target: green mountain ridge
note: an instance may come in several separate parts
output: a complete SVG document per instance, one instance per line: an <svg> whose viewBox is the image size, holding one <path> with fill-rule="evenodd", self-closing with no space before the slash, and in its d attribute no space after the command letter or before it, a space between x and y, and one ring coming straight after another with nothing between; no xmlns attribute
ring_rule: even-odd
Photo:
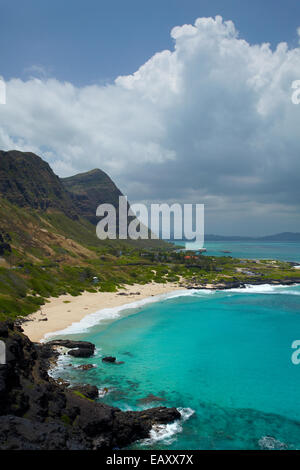
<svg viewBox="0 0 300 470"><path fill-rule="evenodd" d="M96 210L99 204L109 203L118 209L119 200L119 196L123 196L121 192L106 173L99 169L95 169L90 171L61 179L62 184L71 195L73 202L76 206L78 213L95 225L99 220L96 216Z"/></svg>
<svg viewBox="0 0 300 470"><path fill-rule="evenodd" d="M51 167L38 156L30 152L8 151L0 151L0 319L13 318L26 315L37 310L45 303L47 298L68 293L75 296L86 290L91 292L104 291L115 291L119 285L148 282L152 279L162 283L165 274L164 268L160 266L153 272L151 264L140 255L145 249L154 255L153 250L169 250L172 245L159 240L99 240L96 235L95 216L97 206L104 202L116 205L121 192L107 175L100 170L95 170L62 180L52 172ZM95 277L98 284L94 285Z"/></svg>
<svg viewBox="0 0 300 470"><path fill-rule="evenodd" d="M0 151L0 195L16 206L44 211L48 209L55 209L63 212L69 217L73 219L78 218L75 207L70 194L66 191L64 186L59 177L55 175L48 163L38 156L30 152L14 151Z"/></svg>
<svg viewBox="0 0 300 470"><path fill-rule="evenodd" d="M249 282L247 274L236 270L236 265L240 267L239 261L226 257L216 260L212 257L202 256L185 256L184 252L174 250L174 246L160 240L99 240L96 235L96 229L93 218L98 204L104 202L116 205L121 192L107 175L100 170L94 170L65 179L58 178L47 163L32 153L12 151L0 153L0 320L22 316L36 311L51 297L56 297L68 293L75 296L86 290L90 292L116 291L121 285L144 284L151 282L163 283L189 279L193 286L204 283ZM298 279L300 272L296 271L287 263L280 263L275 268L273 264L260 266L258 282L266 282L272 279ZM256 272L257 266L249 261L245 267Z"/></svg>
<svg viewBox="0 0 300 470"><path fill-rule="evenodd" d="M122 194L108 175L103 171L96 169L67 178L62 179L55 175L50 166L40 157L30 152L13 151L0 151L0 256L13 253L17 261L28 260L35 262L49 259L69 264L84 263L88 259L95 259L97 252L120 250L125 247L132 249L136 248L168 246L163 241L149 240L98 240L95 227L99 219L96 216L96 208L103 203L109 203L118 208L119 198Z"/></svg>

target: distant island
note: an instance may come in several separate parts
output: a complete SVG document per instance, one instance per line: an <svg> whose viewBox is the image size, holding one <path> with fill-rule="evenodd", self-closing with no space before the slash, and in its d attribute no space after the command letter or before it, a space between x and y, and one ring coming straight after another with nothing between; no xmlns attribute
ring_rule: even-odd
<svg viewBox="0 0 300 470"><path fill-rule="evenodd" d="M205 234L204 241L212 242L216 241L241 242L245 241L260 242L300 242L300 233L296 232L283 232L281 233L257 237L245 236L234 235L230 236L211 234ZM176 242L175 238L171 236L170 241ZM191 240L184 239L180 241L189 241Z"/></svg>
<svg viewBox="0 0 300 470"><path fill-rule="evenodd" d="M220 235L210 234L205 235L205 240L208 241L245 241L274 242L300 242L300 233L286 232L276 234L258 237L242 236L224 236Z"/></svg>

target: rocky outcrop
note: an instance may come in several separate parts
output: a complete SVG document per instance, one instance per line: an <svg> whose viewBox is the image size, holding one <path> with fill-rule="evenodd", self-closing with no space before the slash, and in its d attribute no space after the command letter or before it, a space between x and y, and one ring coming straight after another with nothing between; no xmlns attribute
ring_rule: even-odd
<svg viewBox="0 0 300 470"><path fill-rule="evenodd" d="M48 347L49 346L58 346L65 347L69 349L79 348L84 349L89 349L93 351L93 353L95 349L95 345L93 343L85 341L77 341L71 340L65 339L67 340L54 340L47 342Z"/></svg>
<svg viewBox="0 0 300 470"><path fill-rule="evenodd" d="M11 242L11 238L9 234L5 232L0 228L0 256L11 253L12 250L11 247L10 243L7 242Z"/></svg>
<svg viewBox="0 0 300 470"><path fill-rule="evenodd" d="M102 358L102 362L118 365L120 365L124 364L124 361L118 361L117 362L116 357L111 356L107 356Z"/></svg>
<svg viewBox="0 0 300 470"><path fill-rule="evenodd" d="M243 288L247 285L260 285L264 284L277 285L283 285L285 286L299 284L299 278L277 279L256 277L252 277L247 280L239 281L241 280L236 280L228 281L220 283L216 282L213 283L201 284L193 282L188 284L182 283L181 286L187 289L222 290L230 289L235 288Z"/></svg>
<svg viewBox="0 0 300 470"><path fill-rule="evenodd" d="M96 449L123 447L128 445L136 440L148 437L153 424L163 424L180 419L180 413L174 408L167 408L161 407L139 412L123 412L117 408L93 401L77 388L73 390L57 383L48 376L47 370L55 352L53 344L33 344L22 332L22 328L10 322L0 323L0 339L6 343L6 365L0 365L0 449L35 449L39 450L56 449Z"/></svg>
<svg viewBox="0 0 300 470"><path fill-rule="evenodd" d="M91 349L85 348L79 348L75 349L70 349L72 350L68 351L68 355L70 355L74 357L78 357L85 358L90 357L93 355L93 351Z"/></svg>
<svg viewBox="0 0 300 470"><path fill-rule="evenodd" d="M116 357L111 356L107 356L102 358L102 362L113 363L117 362L116 361Z"/></svg>
<svg viewBox="0 0 300 470"><path fill-rule="evenodd" d="M81 357L83 358L90 357L94 354L95 348L94 344L84 341L74 341L70 340L66 339L68 340L54 340L47 343L50 347L53 346L57 346L64 347L70 349L67 354L75 357Z"/></svg>
<svg viewBox="0 0 300 470"><path fill-rule="evenodd" d="M97 367L95 366L97 365L92 364L84 364L79 366L76 368L84 371L86 371Z"/></svg>
<svg viewBox="0 0 300 470"><path fill-rule="evenodd" d="M0 449L5 450L86 450L86 443L84 437L79 434L71 436L68 430L64 424L39 422L22 418L12 415L0 416Z"/></svg>
<svg viewBox="0 0 300 470"><path fill-rule="evenodd" d="M83 385L78 384L71 387L70 390L74 390L80 393L86 397L93 400L97 399L99 396L99 392L97 387L89 384Z"/></svg>

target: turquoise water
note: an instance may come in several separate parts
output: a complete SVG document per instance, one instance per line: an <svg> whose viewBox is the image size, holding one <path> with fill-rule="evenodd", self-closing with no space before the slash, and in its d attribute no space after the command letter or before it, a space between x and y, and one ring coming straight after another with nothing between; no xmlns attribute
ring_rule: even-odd
<svg viewBox="0 0 300 470"><path fill-rule="evenodd" d="M224 291L186 291L171 298L148 304L134 310L120 311L122 315L113 322L100 323L73 337L94 342L98 349L94 359L70 359L64 355L62 359L63 366L71 362L75 365L93 362L98 367L84 372L68 366L55 373L72 381L96 384L101 390L105 387L110 391L102 398L106 403L125 409L136 410L160 405L180 407L184 419L179 422L153 430L150 440L136 444L133 448L170 449L223 449L300 448L300 366L291 364L292 341L300 338L300 286L284 287L258 286L249 289ZM114 355L125 364L116 365L102 363L102 355ZM148 403L140 402L151 393L159 399Z"/></svg>
<svg viewBox="0 0 300 470"><path fill-rule="evenodd" d="M294 242L223 242L205 242L204 246L207 250L206 254L210 256L230 256L239 258L258 259L279 259L277 260L300 262L300 243ZM177 242L180 246L184 246L184 242ZM229 251L232 253L223 253L223 251Z"/></svg>

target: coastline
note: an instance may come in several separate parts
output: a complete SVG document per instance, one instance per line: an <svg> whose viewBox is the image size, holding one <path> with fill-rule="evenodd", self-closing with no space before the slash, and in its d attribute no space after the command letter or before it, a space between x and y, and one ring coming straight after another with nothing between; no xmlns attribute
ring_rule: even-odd
<svg viewBox="0 0 300 470"><path fill-rule="evenodd" d="M147 449L149 445L156 449L161 442L163 445L169 445L168 441L179 438L180 439L179 435L184 432L183 427L183 423L193 415L197 415L197 408L188 401L182 401L182 403L174 403L172 401L167 402L167 406L175 406L177 410L181 415L181 418L171 424L156 426L152 426L150 437L140 441L139 445L142 445L142 449ZM73 388L78 387L79 392L84 393L85 389L88 385L81 371L79 372L78 376L68 376L68 372L70 361L64 351L60 351L59 360L51 371L50 376L56 381L61 381L58 383L64 383L68 386ZM241 283L238 287L229 288L233 292L243 292L246 294L255 294L259 293L264 294L275 292L280 288L287 288L290 286L300 285L288 281L282 284L273 281L267 284L265 283L247 284L245 285ZM112 387L107 385L106 381L102 376L94 383L98 389L100 401L106 403L102 399L105 395L114 391L114 387L118 388L115 382ZM205 284L204 288L198 285L194 290L203 291L227 291L223 288L218 288L212 284ZM146 400L152 395L153 398L152 407L161 395L152 394L152 389L148 395L146 391L136 398L136 403L138 404L141 397ZM109 404L113 406L118 406L124 410L128 409L128 404L124 408L117 402L118 398L114 397L112 402L108 401ZM192 289L185 288L186 295L197 295L199 294ZM59 339L45 344L55 348L55 341L70 341L63 339ZM96 353L100 358L105 356L104 352ZM141 410L133 404L134 408L129 408L132 410ZM129 373L128 378L130 384L132 379ZM81 346L75 343L72 347L79 347ZM96 359L94 367L99 367ZM66 371L67 376L60 375ZM61 345L68 348L72 346L66 345ZM181 295L180 292L174 295ZM78 340L74 340L80 342L82 338ZM162 403L165 401L162 397ZM84 337L83 341L87 341ZM92 344L96 347L98 345ZM138 375L134 377L137 379ZM204 297L208 298L205 294ZM78 366L78 362L75 366Z"/></svg>
<svg viewBox="0 0 300 470"><path fill-rule="evenodd" d="M114 293L91 293L85 292L80 296L76 297L72 297L72 300L80 299L86 303L89 296L95 303L99 297L103 302L100 309L98 304L98 312L107 308L121 307L125 305L135 304L142 300L151 301L151 297L155 301L160 297L168 294L181 295L179 291L183 289L187 291L187 295L193 295L192 289L191 285L183 286L187 281L182 281L178 283L158 284L151 283L146 285L141 285L127 286ZM184 408L170 402L170 406L174 408L152 408L146 411L151 417L151 428L149 432L149 436L139 440L140 442L144 441L146 446L156 446L159 441L164 442L165 439L169 439L177 434L181 434L183 431L182 423L190 418L193 414L197 413L197 409L187 402L188 408L183 401ZM240 291L258 293L271 293L266 290L276 290L283 287L288 287L292 285L298 285L290 280L285 281L281 284L274 280L267 284L258 282L253 284L238 283L240 285L232 287L220 285L208 284L194 286L195 290L212 290L214 291L230 289L234 292ZM64 392L88 397L90 404L93 399L85 395L91 391L87 388L93 386L88 384L85 380L79 379L74 381L67 378L68 382L64 382L60 375L51 375L48 367L47 372L54 380L59 387L64 387ZM49 343L40 344L35 346L45 352L45 356L49 359L48 348L53 348L58 357L67 358L64 354L60 355L59 349L56 348L54 339L53 344ZM156 418L156 414L153 415L149 413L156 413L156 410L163 410L164 413L168 413L168 422L153 426L152 419ZM54 301L61 306L71 309L72 304L64 304L64 299L70 296L63 296L53 300L46 307ZM35 323L37 327L48 322L38 322L37 319L30 322L26 322L23 326ZM66 348L80 348L80 344L74 344L83 342L75 340L72 346L67 345ZM104 306L104 294L107 301L115 303L113 304L109 303L109 307ZM85 309L81 320L90 315ZM66 361L55 365L65 368ZM133 413L142 413L139 409L130 412ZM111 402L107 405L101 403L101 406L112 406ZM179 413L180 417L174 418L175 413ZM126 409L120 412L126 416ZM50 370L54 364L50 362ZM145 411L142 411L143 415L141 415L146 417ZM52 308L56 307L52 303ZM102 398L101 393L98 398ZM66 340L57 340L61 342ZM139 296L136 292L140 292ZM118 431L118 437L120 432Z"/></svg>
<svg viewBox="0 0 300 470"><path fill-rule="evenodd" d="M0 366L0 378L2 386L0 405L0 449L8 451L17 450L30 451L37 450L74 451L79 450L83 451L117 449L125 448L134 443L150 437L152 429L170 424L186 418L186 413L182 413L174 407L170 408L163 406L137 411L128 412L104 403L96 402L94 393L90 396L91 388L71 388L50 378L48 372L51 359L57 353L51 345L33 343L22 331L20 326L11 321L0 322L1 334L4 338L10 353L9 360ZM20 416L25 408L27 413ZM22 401L20 402L20 383ZM24 360L24 351L27 359Z"/></svg>
<svg viewBox="0 0 300 470"><path fill-rule="evenodd" d="M144 285L137 284L131 285L125 285L116 292L101 292L93 293L85 291L80 295L75 297L69 294L63 295L56 298L49 298L47 303L41 307L39 311L29 315L23 319L22 326L24 333L32 342L41 342L45 336L65 329L74 323L78 323L88 315L107 308L112 308L119 307L152 297L170 293L170 292L184 289L178 282L169 282L164 284L152 282Z"/></svg>
<svg viewBox="0 0 300 470"><path fill-rule="evenodd" d="M41 342L47 337L54 335L80 322L88 316L107 309L112 309L133 304L146 299L172 293L173 291L184 290L215 290L242 289L251 286L267 285L281 287L299 284L299 279L279 280L252 280L247 282L235 281L228 281L226 284L222 283L211 283L199 284L189 283L182 279L178 282L156 283L125 285L116 292L101 292L93 293L85 291L80 295L75 297L70 294L49 298L47 303L41 307L39 311L33 313L22 319L22 328L31 341L36 342Z"/></svg>

